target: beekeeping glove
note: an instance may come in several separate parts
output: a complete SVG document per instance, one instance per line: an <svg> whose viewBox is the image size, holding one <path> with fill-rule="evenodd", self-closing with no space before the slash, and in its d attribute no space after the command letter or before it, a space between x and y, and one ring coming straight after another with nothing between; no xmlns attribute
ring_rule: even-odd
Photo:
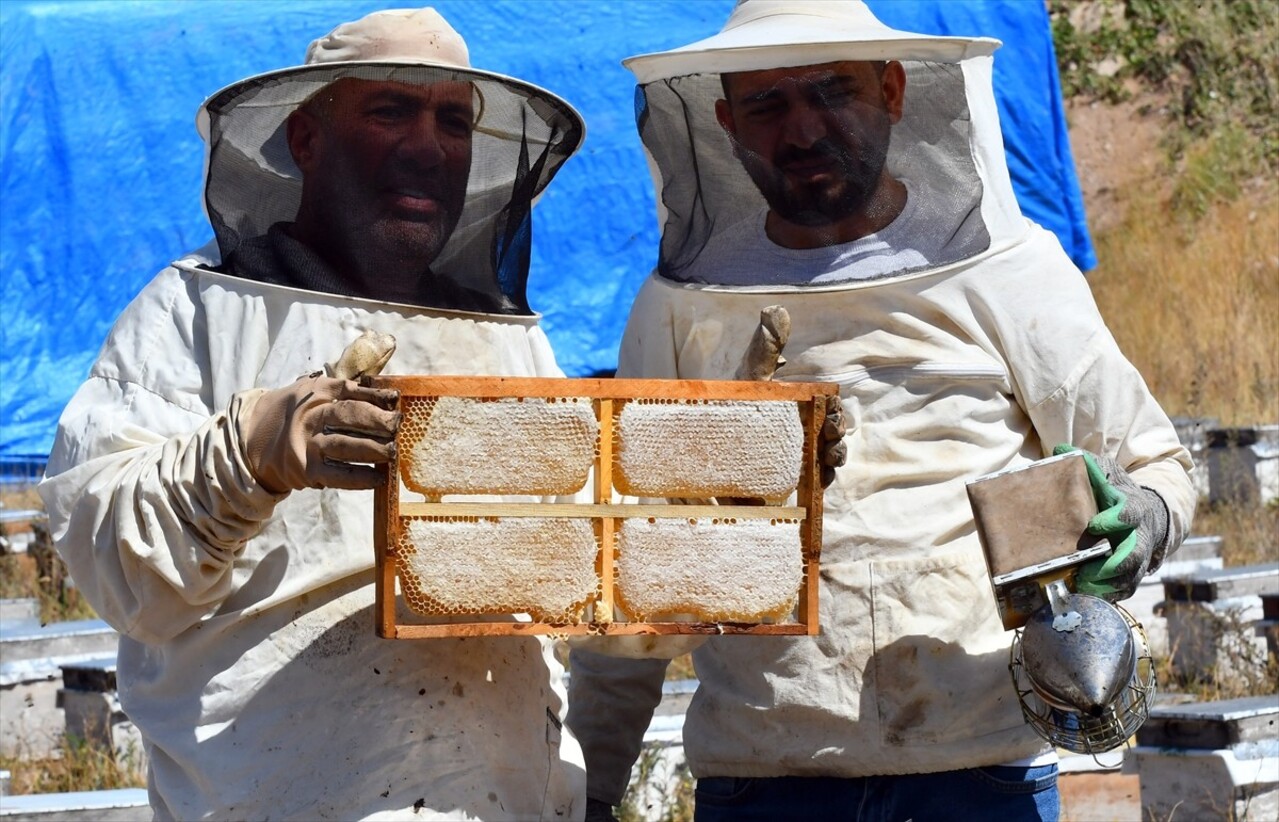
<svg viewBox="0 0 1279 822"><path fill-rule="evenodd" d="M332 364L326 365L325 370L327 375L334 378L357 381L363 376L375 376L381 372L395 351L396 341L392 335L378 333L371 330L366 330L348 345L338 359Z"/></svg>
<svg viewBox="0 0 1279 822"><path fill-rule="evenodd" d="M791 327L789 314L782 305L767 306L761 311L760 320L735 375L737 380L769 381L785 362L782 352L789 338ZM829 486L834 478L836 469L845 463L847 451L843 439L846 432L840 397L836 395L826 398L826 415L818 445L821 467L821 480L823 488Z"/></svg>
<svg viewBox="0 0 1279 822"><path fill-rule="evenodd" d="M363 387L353 381L359 377L376 375L394 352L394 339L386 335L372 335L367 332L348 346L336 363L326 367L329 376L319 373L308 375L283 388L271 390L257 389L238 395L234 417L248 468L263 487L276 494L309 487L364 489L375 487L384 475L378 464L390 461L394 455L394 440L400 419L397 392Z"/></svg>
<svg viewBox="0 0 1279 822"><path fill-rule="evenodd" d="M1081 565L1076 577L1076 591L1114 602L1131 597L1143 577L1160 566L1167 548L1169 517L1167 506L1157 493L1136 484L1125 470L1112 458L1083 451L1088 476L1099 511L1089 522L1088 533L1107 537L1113 551L1104 557ZM1054 448L1054 455L1082 450L1063 443Z"/></svg>

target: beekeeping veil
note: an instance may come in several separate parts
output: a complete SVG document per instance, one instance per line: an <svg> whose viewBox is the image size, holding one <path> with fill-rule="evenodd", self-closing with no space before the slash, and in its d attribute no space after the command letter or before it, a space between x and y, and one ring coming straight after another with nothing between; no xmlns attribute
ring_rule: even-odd
<svg viewBox="0 0 1279 822"><path fill-rule="evenodd" d="M260 74L227 87L208 98L198 114L198 128L206 143L205 205L225 265L239 252L249 252L276 223L293 221L299 209L303 180L287 143L286 120L292 111L334 82L346 78L423 86L440 83L469 84L474 118L465 198L454 229L435 258L422 260L422 269L444 287L451 283L480 296L503 313L530 314L525 294L531 243L531 205L568 157L579 147L585 131L581 118L564 100L531 84L471 67L465 42L436 11L429 9L378 11L339 27L309 45L303 65ZM432 289L423 288L418 303L432 307Z"/></svg>
<svg viewBox="0 0 1279 822"><path fill-rule="evenodd" d="M656 184L662 240L658 265L660 274L674 281L743 285L714 261L755 220L761 225L767 202L744 168L740 148L716 119L716 102L726 96L723 75L851 61L900 61L906 78L901 119L892 125L884 168L905 186L914 205L911 237L927 254L901 257L895 268L875 274L886 277L941 265L994 250L1024 234L1025 228L1009 182L991 83L992 55L1000 43L994 39L930 36L894 30L880 23L860 0L740 0L720 33L690 45L622 61L637 77L636 120ZM850 130L839 134L839 117L824 117L830 143L857 154L859 137ZM818 89L806 102L832 110L842 105L839 90Z"/></svg>

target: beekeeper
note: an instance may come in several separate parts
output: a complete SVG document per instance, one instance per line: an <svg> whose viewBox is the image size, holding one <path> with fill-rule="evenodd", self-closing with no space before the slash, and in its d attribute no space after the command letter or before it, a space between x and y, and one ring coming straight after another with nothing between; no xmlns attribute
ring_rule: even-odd
<svg viewBox="0 0 1279 822"><path fill-rule="evenodd" d="M90 604L121 633L118 662L119 700L145 740L151 802L158 819L581 819L585 777L578 745L563 728L562 668L542 639L506 637L397 642L374 636L373 492L398 422L393 393L361 388L347 377L385 367L387 373L562 376L525 297L531 203L583 140L583 122L565 101L528 83L471 67L464 40L430 8L377 11L312 42L303 65L255 76L215 93L201 108L197 122L207 145L205 199L217 244L188 254L158 274L120 316L86 382L64 412L41 491L61 555Z"/></svg>
<svg viewBox="0 0 1279 822"><path fill-rule="evenodd" d="M1109 482L1128 494L1109 516L1119 528L1116 554L1081 574L1087 589L1113 599L1125 596L1184 539L1194 507L1189 458L1170 423L1105 326L1084 279L1050 233L1021 216L1007 173L991 80L995 39L926 36L889 29L856 1L741 0L719 34L685 47L624 61L638 79L637 124L654 173L662 234L658 266L637 296L622 343L619 376L725 378L764 305L781 304L793 323L779 379L836 381L841 387L849 459L825 494L819 637L715 637L693 653L699 685L682 730L700 820L859 819L1056 819L1056 756L1023 720L1008 672L1010 636L1002 628L965 491L965 480L1049 456L1058 444L1074 444L1110 466ZM621 798L663 680L664 661L615 659L578 650L572 655L569 722L587 754L589 818L603 818Z"/></svg>

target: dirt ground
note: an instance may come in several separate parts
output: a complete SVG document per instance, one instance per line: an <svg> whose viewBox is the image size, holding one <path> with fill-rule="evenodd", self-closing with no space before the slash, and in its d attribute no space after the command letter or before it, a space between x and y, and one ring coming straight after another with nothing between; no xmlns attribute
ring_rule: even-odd
<svg viewBox="0 0 1279 822"><path fill-rule="evenodd" d="M1156 174L1161 154L1159 139L1164 126L1160 110L1163 102L1151 96L1138 96L1127 102L1113 105L1076 99L1068 100L1065 105L1072 153L1084 200L1090 232L1094 235L1116 225L1123 217L1124 193L1135 181L1148 182Z"/></svg>
<svg viewBox="0 0 1279 822"><path fill-rule="evenodd" d="M1063 773L1057 780L1061 796L1061 822L1142 822L1139 777L1135 774L1129 775L1116 772Z"/></svg>

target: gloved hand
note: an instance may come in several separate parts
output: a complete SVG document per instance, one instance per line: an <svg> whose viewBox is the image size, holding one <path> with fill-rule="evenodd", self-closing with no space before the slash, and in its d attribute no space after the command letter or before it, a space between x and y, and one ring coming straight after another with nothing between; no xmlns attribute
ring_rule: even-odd
<svg viewBox="0 0 1279 822"><path fill-rule="evenodd" d="M585 822L617 822L617 818L614 814L611 805L606 802L588 797L585 812Z"/></svg>
<svg viewBox="0 0 1279 822"><path fill-rule="evenodd" d="M777 369L785 363L782 351L788 341L791 328L789 314L782 305L767 306L761 311L760 320L735 375L735 379L767 381L772 379ZM825 419L818 445L821 468L821 483L824 488L833 482L836 469L845 464L847 452L843 439L846 432L840 396L834 395L827 398Z"/></svg>
<svg viewBox="0 0 1279 822"><path fill-rule="evenodd" d="M362 387L352 380L380 372L394 350L394 338L367 332L348 346L336 363L326 369L332 376L308 375L281 389L245 393L236 421L249 470L263 487L276 494L308 487L365 489L377 486L384 473L377 465L394 457L394 438L399 425L398 392Z"/></svg>
<svg viewBox="0 0 1279 822"><path fill-rule="evenodd" d="M836 469L844 465L847 457L847 449L844 439L846 432L841 397L836 394L826 397L826 415L818 446L821 459L821 484L824 489L834 481Z"/></svg>
<svg viewBox="0 0 1279 822"><path fill-rule="evenodd" d="M369 328L348 345L335 363L326 366L325 371L328 376L340 379L358 381L363 376L375 376L383 370L396 349L396 339L391 335L377 333Z"/></svg>
<svg viewBox="0 0 1279 822"><path fill-rule="evenodd" d="M1166 504L1155 491L1137 485L1123 468L1112 458L1083 451L1088 477L1100 512L1091 519L1087 529L1090 534L1107 537L1113 549L1109 555L1081 565L1076 575L1076 591L1115 602L1131 597L1143 577L1161 566L1167 547L1169 516ZM1054 448L1054 456L1082 449L1063 443Z"/></svg>

